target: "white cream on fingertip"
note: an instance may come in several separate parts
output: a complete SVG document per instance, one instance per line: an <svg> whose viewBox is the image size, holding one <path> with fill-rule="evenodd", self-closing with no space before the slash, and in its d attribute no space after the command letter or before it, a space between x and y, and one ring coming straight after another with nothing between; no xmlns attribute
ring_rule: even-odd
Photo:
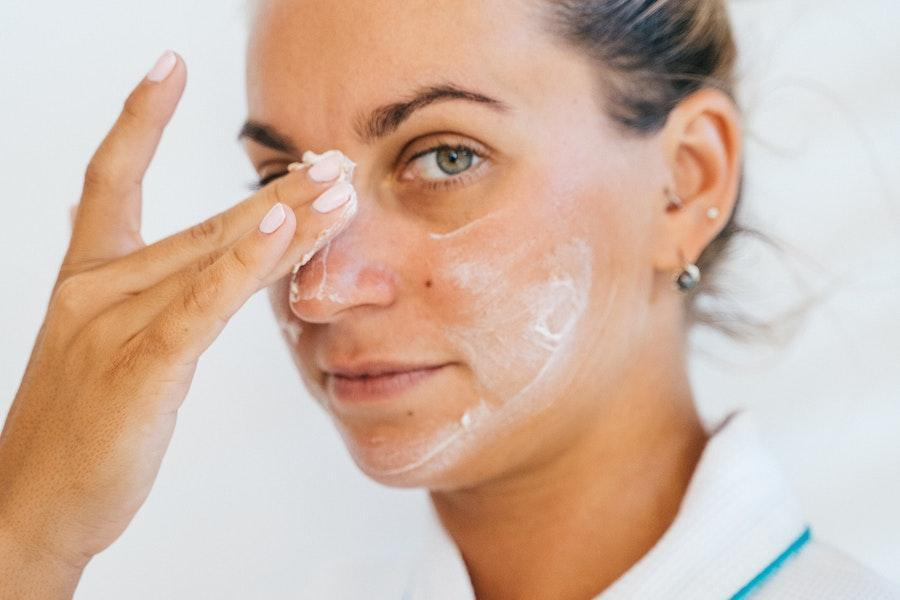
<svg viewBox="0 0 900 600"><path fill-rule="evenodd" d="M317 253L328 245L330 241L346 227L356 214L358 210L358 200L354 193L344 205L340 217L330 226L319 233L311 249L300 258L299 262L295 263L292 270L289 289L289 302L293 304L300 300L298 277L299 270L310 261Z"/></svg>
<svg viewBox="0 0 900 600"><path fill-rule="evenodd" d="M319 252L356 214L358 206L358 196L354 186L352 186L352 180L356 164L338 149L332 149L320 154L309 150L303 153L301 162L291 163L288 167L288 171L297 171L305 169L325 159L336 155L340 157L340 173L332 189L346 181L349 185L349 194L344 202L334 205L330 211L343 205L343 209L339 220L319 234L312 249L301 257L300 261L294 264L290 281L289 300L292 304L299 300L299 293L297 281L297 276L299 269L309 262L315 254ZM321 202L318 207L314 206L317 210L323 206Z"/></svg>
<svg viewBox="0 0 900 600"><path fill-rule="evenodd" d="M310 151L304 152L302 156L302 163L292 163L298 165L311 166L333 156L339 156L341 166L338 181L351 181L355 170L356 164L343 153L339 150L333 149L320 154Z"/></svg>

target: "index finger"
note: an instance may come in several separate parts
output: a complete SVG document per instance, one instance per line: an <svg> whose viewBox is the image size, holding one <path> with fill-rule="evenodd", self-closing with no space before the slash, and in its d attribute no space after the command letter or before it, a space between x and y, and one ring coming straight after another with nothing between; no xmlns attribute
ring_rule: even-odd
<svg viewBox="0 0 900 600"><path fill-rule="evenodd" d="M303 163L293 163L286 174L270 183L247 199L185 230L174 234L138 251L110 262L96 269L96 274L104 281L115 281L120 293L134 295L206 255L227 248L252 227L274 203L281 203L293 209L310 204L341 180L343 161L347 160L341 153L335 153L334 159L320 162L314 170ZM297 234L304 232L306 222L301 222Z"/></svg>
<svg viewBox="0 0 900 600"><path fill-rule="evenodd" d="M85 173L83 194L75 220L67 261L85 262L116 258L143 246L140 236L141 214L141 186L144 175L157 149L164 129L170 120L182 95L186 80L186 68L176 53L167 50L128 97L119 116L91 159Z"/></svg>

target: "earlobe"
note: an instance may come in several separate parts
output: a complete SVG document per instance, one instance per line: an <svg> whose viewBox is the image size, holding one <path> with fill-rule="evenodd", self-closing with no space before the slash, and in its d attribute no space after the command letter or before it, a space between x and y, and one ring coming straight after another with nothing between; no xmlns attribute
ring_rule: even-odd
<svg viewBox="0 0 900 600"><path fill-rule="evenodd" d="M663 192L669 200L667 211L667 228L671 245L659 259L659 266L669 270L682 269L686 263L694 263L703 251L722 229L734 209L740 182L742 143L740 115L732 99L726 93L713 89L702 89L683 100L672 112L660 137L670 175L668 187Z"/></svg>

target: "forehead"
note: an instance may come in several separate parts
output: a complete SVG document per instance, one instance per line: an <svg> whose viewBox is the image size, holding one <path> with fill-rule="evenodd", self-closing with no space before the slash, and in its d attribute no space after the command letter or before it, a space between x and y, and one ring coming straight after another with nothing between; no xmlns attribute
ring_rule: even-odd
<svg viewBox="0 0 900 600"><path fill-rule="evenodd" d="M248 100L251 117L296 123L311 132L315 125L303 117L345 122L348 115L365 107L396 100L410 90L424 84L451 81L514 100L517 95L522 102L551 88L555 77L562 77L560 60L571 62L571 57L543 32L537 0L276 0L262 0L254 19L248 50Z"/></svg>

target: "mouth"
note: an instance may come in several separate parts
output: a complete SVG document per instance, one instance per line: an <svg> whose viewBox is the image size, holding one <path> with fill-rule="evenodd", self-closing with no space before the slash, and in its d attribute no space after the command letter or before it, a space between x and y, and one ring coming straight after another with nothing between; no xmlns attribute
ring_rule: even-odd
<svg viewBox="0 0 900 600"><path fill-rule="evenodd" d="M356 402L386 400L400 395L432 377L451 364L412 364L404 363L372 362L343 367L336 367L325 370L327 389L333 397L342 402Z"/></svg>

